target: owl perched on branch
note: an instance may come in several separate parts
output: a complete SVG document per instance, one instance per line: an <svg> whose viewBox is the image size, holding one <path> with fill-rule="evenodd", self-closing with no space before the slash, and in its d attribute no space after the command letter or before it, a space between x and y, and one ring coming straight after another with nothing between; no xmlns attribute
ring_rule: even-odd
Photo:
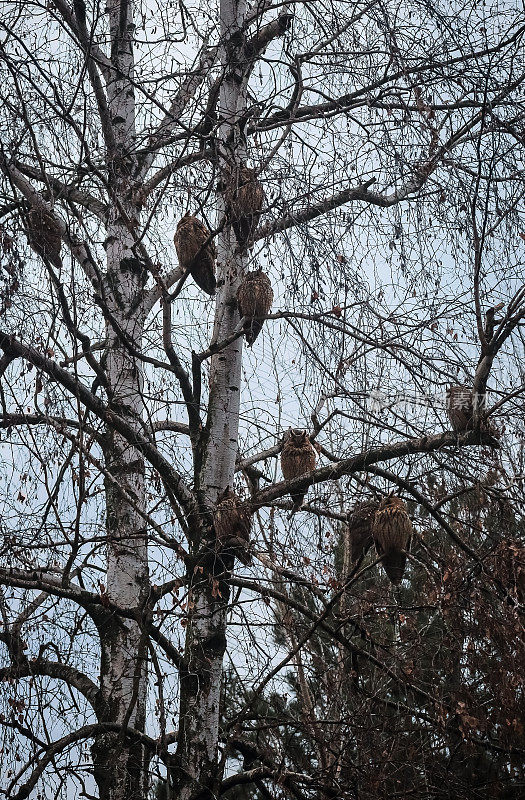
<svg viewBox="0 0 525 800"><path fill-rule="evenodd" d="M259 222L265 197L261 184L258 180L256 170L248 167L241 167L238 173L238 181L235 180L235 175L231 176L226 186L225 195L226 208L239 244L243 249L248 243L252 239Z"/></svg>
<svg viewBox="0 0 525 800"><path fill-rule="evenodd" d="M270 311L273 300L273 292L269 277L260 269L246 274L237 292L237 299L240 316L248 318L245 328L245 335L248 345L252 346L262 328L264 319Z"/></svg>
<svg viewBox="0 0 525 800"><path fill-rule="evenodd" d="M461 385L454 385L447 388L446 395L446 408L448 417L455 432L460 432L472 429L473 421L473 407L472 392L467 386Z"/></svg>
<svg viewBox="0 0 525 800"><path fill-rule="evenodd" d="M62 239L60 230L52 214L41 208L32 208L26 216L26 228L28 241L33 250L43 257L48 259L55 267L59 268L63 265L60 257Z"/></svg>
<svg viewBox="0 0 525 800"><path fill-rule="evenodd" d="M372 500L357 504L347 518L347 534L349 538L352 562L358 561L367 551L373 542L372 529L376 512L379 507L379 502Z"/></svg>
<svg viewBox="0 0 525 800"><path fill-rule="evenodd" d="M210 230L198 219L187 212L178 223L174 241L178 259L181 267L190 272L194 280L203 291L210 295L215 293L216 286L215 271L216 249L214 242L210 237Z"/></svg>
<svg viewBox="0 0 525 800"><path fill-rule="evenodd" d="M522 605L525 598L525 547L521 545L519 541L512 539L503 539L497 546L493 552L492 557L488 562L492 569L494 576L502 582L505 589Z"/></svg>
<svg viewBox="0 0 525 800"><path fill-rule="evenodd" d="M281 452L281 468L285 480L290 480L310 472L315 468L316 460L316 455L315 450L305 430L299 429L290 429L286 440ZM297 511L303 503L306 491L290 493L293 503L293 510Z"/></svg>
<svg viewBox="0 0 525 800"><path fill-rule="evenodd" d="M238 496L228 487L219 497L213 514L215 530L220 548L224 551L232 552L243 564L247 565L251 563L250 545L251 515L248 509L241 502Z"/></svg>
<svg viewBox="0 0 525 800"><path fill-rule="evenodd" d="M474 429L474 418L473 396L471 391L468 387L461 385L453 385L447 389L446 408L449 419L454 430L458 433L469 431ZM492 446L497 447L501 436L501 432L491 420L482 417L479 422L480 429L484 437L484 442ZM480 405L480 411L485 407L484 397L482 397L483 402Z"/></svg>
<svg viewBox="0 0 525 800"><path fill-rule="evenodd" d="M406 550L413 531L411 522L404 501L395 495L389 495L382 500L375 514L372 529L372 533L378 555L383 556L381 560L386 573L392 583L396 585L401 582L406 564Z"/></svg>

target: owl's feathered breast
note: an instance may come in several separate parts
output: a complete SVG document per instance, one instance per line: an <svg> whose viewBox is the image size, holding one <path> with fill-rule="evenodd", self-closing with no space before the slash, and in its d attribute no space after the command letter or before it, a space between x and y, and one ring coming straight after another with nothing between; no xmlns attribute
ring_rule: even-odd
<svg viewBox="0 0 525 800"><path fill-rule="evenodd" d="M237 296L240 312L244 316L254 317L265 316L270 310L273 300L273 292L270 281L264 273L248 273L238 289Z"/></svg>
<svg viewBox="0 0 525 800"><path fill-rule="evenodd" d="M226 202L230 215L235 219L255 214L260 214L264 201L265 195L261 184L258 180L255 171L249 168L240 169L238 185L236 186L233 178L230 179L226 192Z"/></svg>
<svg viewBox="0 0 525 800"><path fill-rule="evenodd" d="M375 515L373 527L373 536L379 546L383 552L387 553L394 550L402 550L406 548L409 539L412 533L412 524L404 505L391 504L379 509Z"/></svg>
<svg viewBox="0 0 525 800"><path fill-rule="evenodd" d="M250 180L249 182L241 186L238 191L237 203L238 215L260 214L264 200L264 193L260 184L254 180Z"/></svg>
<svg viewBox="0 0 525 800"><path fill-rule="evenodd" d="M207 256L213 259L216 257L216 249L213 240L208 241L210 234L205 225L195 218L181 223L177 230L174 238L177 254L180 261L187 266L198 254L205 257Z"/></svg>
<svg viewBox="0 0 525 800"><path fill-rule="evenodd" d="M218 538L225 541L234 537L239 537L249 542L251 527L251 516L248 510L242 506L240 502L236 496L229 496L219 502L214 512L214 525Z"/></svg>
<svg viewBox="0 0 525 800"><path fill-rule="evenodd" d="M28 214L26 219L28 241L33 249L42 256L46 256L52 259L59 256L61 249L61 234L51 214L42 209L33 208Z"/></svg>
<svg viewBox="0 0 525 800"><path fill-rule="evenodd" d="M315 452L310 442L308 441L298 447L289 440L284 446L281 455L281 465L283 474L286 480L293 479L313 470L315 467L316 459Z"/></svg>
<svg viewBox="0 0 525 800"><path fill-rule="evenodd" d="M454 430L461 431L466 429L471 426L473 414L473 403L471 390L467 386L458 385L449 387L447 391L446 408L448 416Z"/></svg>
<svg viewBox="0 0 525 800"><path fill-rule="evenodd" d="M215 269L216 248L208 230L204 224L195 217L185 216L178 225L174 238L174 242L180 265L191 273L192 277L202 290L213 296L216 288Z"/></svg>

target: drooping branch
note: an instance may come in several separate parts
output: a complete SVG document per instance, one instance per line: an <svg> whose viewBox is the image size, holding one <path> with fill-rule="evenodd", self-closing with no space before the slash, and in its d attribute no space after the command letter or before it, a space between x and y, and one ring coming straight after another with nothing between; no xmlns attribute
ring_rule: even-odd
<svg viewBox="0 0 525 800"><path fill-rule="evenodd" d="M373 177L357 187L349 187L319 202L286 214L279 220L265 224L257 230L254 237L255 241L267 238L275 234L296 226L309 222L337 208L350 202L364 202L370 205L382 208L390 208L419 193L439 163L444 154L450 152L454 146L462 142L464 138L479 122L482 116L479 112L467 123L460 128L424 162L414 165L413 174L403 186L390 193L373 192L368 189L377 180Z"/></svg>
<svg viewBox="0 0 525 800"><path fill-rule="evenodd" d="M143 179L154 160L155 153L166 145L172 142L173 131L181 125L180 118L214 64L222 46L228 47L228 42L222 42L212 47L205 47L199 56L197 67L188 74L174 98L164 118L150 138L140 163L138 177ZM286 4L277 18L261 27L252 37L246 40L244 47L244 71L247 78L256 61L273 39L283 35L290 26L293 16L289 9L290 4ZM218 99L221 77L218 77L210 89L209 97L203 119L192 130L184 133L182 138L187 139L190 135L201 137L206 135L210 128L209 122L214 114L214 108Z"/></svg>
<svg viewBox="0 0 525 800"><path fill-rule="evenodd" d="M32 180L38 181L52 188L55 200L62 199L70 201L89 210L102 221L105 221L108 211L107 206L95 197L80 190L73 184L67 184L50 174L44 174L34 166L26 164L17 159L13 159L11 163L15 167L24 175Z"/></svg>
<svg viewBox="0 0 525 800"><path fill-rule="evenodd" d="M32 208L43 210L52 218L63 239L70 249L72 254L77 260L92 283L98 285L101 279L100 271L87 246L76 238L70 235L62 219L51 209L49 205L14 164L9 161L0 147L0 168L10 179L30 204Z"/></svg>
<svg viewBox="0 0 525 800"><path fill-rule="evenodd" d="M433 70L433 63L426 60L422 63L391 72L387 69L381 77L361 88L321 103L298 107L292 116L288 108L278 111L268 118L257 123L256 130L267 130L292 122L302 122L328 116L333 113L345 113L362 105L373 107L377 104L372 93L385 86L395 85L401 80L413 78L421 80L421 76ZM447 68L469 63L519 44L525 33L525 26L521 25L512 35L493 46L447 59ZM446 111L468 108L480 109L483 105L478 101L466 100L459 103L452 98L450 104L430 104L428 109ZM500 94L498 102L491 102L491 107L495 108L503 99ZM392 108L390 97L387 108ZM407 104L402 105L403 110L407 110Z"/></svg>
<svg viewBox="0 0 525 800"><path fill-rule="evenodd" d="M63 429L57 428L63 436L71 441L74 447L88 462L94 466L107 482L111 483L119 496L135 510L138 515L142 518L152 531L156 532L161 542L171 545L181 559L185 560L187 555L181 545L166 534L161 527L141 505L130 491L127 491L121 484L101 462L86 448L82 446L77 437L72 436L70 433ZM187 533L187 524L183 514L176 505L174 510L182 530Z"/></svg>
<svg viewBox="0 0 525 800"><path fill-rule="evenodd" d="M171 176L176 171L203 161L212 161L214 158L214 153L212 149L198 149L200 150L186 154L182 154L175 159L169 162L155 173L152 176L142 187L138 195L141 201L144 201L157 187ZM172 285L179 278L176 278L167 285ZM165 281L168 282L168 276Z"/></svg>
<svg viewBox="0 0 525 800"><path fill-rule="evenodd" d="M145 734L133 728L125 728L117 723L102 722L84 726L68 734L51 744L46 746L46 753L40 753L32 759L30 763L38 762L30 777L20 788L17 792L13 794L13 782L8 788L7 794L14 800L24 800L28 798L49 764L66 749L84 740L93 738L102 732L113 731L121 734L126 738L132 741L138 741L152 753L156 753L165 760L169 760L169 753L160 751L158 742Z"/></svg>
<svg viewBox="0 0 525 800"><path fill-rule="evenodd" d="M96 61L97 65L101 70L105 79L107 79L112 68L111 62L104 53L95 43L87 28L86 8L83 0L73 0L73 8L64 0L51 0L51 4L58 10L60 16L81 45L86 55L91 55Z"/></svg>
<svg viewBox="0 0 525 800"><path fill-rule="evenodd" d="M165 352L179 382L186 406L188 417L190 435L194 444L197 444L202 426L199 409L199 403L195 396L189 377L186 371L183 367L173 345L172 336L171 302L167 292L164 296L162 309L163 321L163 343Z"/></svg>
<svg viewBox="0 0 525 800"><path fill-rule="evenodd" d="M100 75L99 69L107 83L112 73L112 67L111 63L95 43L86 26L85 7L83 2L75 2L75 15L66 0L51 0L58 13L82 48L85 57L87 70L97 105L103 135L108 155L111 156L115 151L116 141L106 94Z"/></svg>
<svg viewBox="0 0 525 800"><path fill-rule="evenodd" d="M37 367L62 386L88 409L120 434L131 444L142 453L163 479L167 488L174 496L190 517L195 513L194 497L182 478L161 454L156 447L113 410L107 406L83 384L52 360L44 356L35 349L22 344L13 336L0 332L0 347L7 355L25 359Z"/></svg>
<svg viewBox="0 0 525 800"><path fill-rule="evenodd" d="M254 581L235 577L231 579L232 585L242 587L259 595L271 597L283 603L293 609L312 622L312 625L303 638L305 642L314 634L318 627L351 652L368 661L379 669L397 685L402 685L410 688L414 695L434 706L438 705L437 700L423 689L419 687L405 674L398 675L385 663L380 658L358 646L341 630L328 622L326 618L330 609L335 603L343 590L335 593L320 615L308 606L278 591L267 585L262 586ZM237 718L228 724L233 729ZM287 659L283 658L283 664L287 664Z"/></svg>
<svg viewBox="0 0 525 800"><path fill-rule="evenodd" d="M218 55L219 47L217 45L212 47L204 47L198 58L197 65L187 76L173 99L166 115L149 139L145 154L140 161L137 176L139 180L144 178L153 163L156 152L168 143L174 130L179 124L179 120L184 111L193 98L197 90L212 67Z"/></svg>

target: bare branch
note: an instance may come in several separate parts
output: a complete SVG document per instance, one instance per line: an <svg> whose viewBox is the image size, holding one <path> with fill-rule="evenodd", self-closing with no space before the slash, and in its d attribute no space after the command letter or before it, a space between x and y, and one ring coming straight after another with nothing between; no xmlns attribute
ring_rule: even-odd
<svg viewBox="0 0 525 800"><path fill-rule="evenodd" d="M295 492L326 481L336 480L343 476L366 470L370 465L419 453L428 453L448 447L462 447L482 444L496 447L496 442L491 434L481 431L469 431L459 435L452 433L446 433L399 442L366 451L358 455L315 470L303 477L277 483L258 492L251 501L251 505L256 508L264 506L289 493Z"/></svg>
<svg viewBox="0 0 525 800"><path fill-rule="evenodd" d="M0 333L0 347L7 354L26 359L45 372L51 378L59 383L100 419L105 422L112 425L120 434L143 454L157 470L174 496L191 517L194 510L194 500L190 491L186 486L182 478L152 444L148 441L120 416L106 406L81 383L74 378L54 361L43 356L33 348L24 345L8 334Z"/></svg>

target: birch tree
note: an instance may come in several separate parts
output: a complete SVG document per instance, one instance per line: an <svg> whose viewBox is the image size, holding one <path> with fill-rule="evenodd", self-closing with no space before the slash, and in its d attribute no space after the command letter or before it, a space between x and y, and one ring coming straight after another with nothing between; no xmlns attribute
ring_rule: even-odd
<svg viewBox="0 0 525 800"><path fill-rule="evenodd" d="M371 727L374 707L426 719L426 748L454 710L448 693L401 659L398 639L365 629L345 592L366 590L359 567L340 572L336 542L348 512L360 497L398 491L432 517L434 535L451 547L466 571L477 569L505 624L523 613L518 581L491 569L486 542L458 523L453 499L485 480L516 519L523 503L523 231L520 227L525 21L517 3L490 10L469 2L457 6L388 2L281 3L222 0L217 4L53 1L5 3L1 25L2 143L0 386L2 657L4 726L2 788L8 797L96 796L108 800L146 800L160 777L169 797L195 800L233 792L244 786L261 797L375 797L378 787L358 775L382 733L362 740L353 765L340 762L349 712ZM177 261L172 234L185 211L205 222L217 251L215 296L204 295ZM318 629L338 651L338 679L351 689L351 704L320 703L338 716L337 741L327 753L331 720L318 715L307 673ZM291 717L277 718L275 735L257 747L260 705L283 700L287 665L296 669L303 730L314 744L308 757L288 758L285 744ZM223 187L246 166L254 168L266 195L260 225L245 244L236 235ZM236 299L243 275L260 267L269 273L275 304L254 347L247 351ZM213 524L217 499L233 486L253 520L250 567L220 543ZM307 429L319 456L314 470L289 482L281 479L277 461L288 426ZM440 398L447 383L468 384L476 399L472 426L461 433L450 429ZM503 748L509 774L524 743L466 722L459 732L474 747ZM439 561L416 550L408 569L433 573L437 596L447 579ZM360 567L389 593L377 557ZM38 219L59 247L34 239L33 220ZM293 491L310 490L301 509L291 514ZM357 663L374 672L374 682L359 678ZM416 619L422 636L429 619Z"/></svg>

